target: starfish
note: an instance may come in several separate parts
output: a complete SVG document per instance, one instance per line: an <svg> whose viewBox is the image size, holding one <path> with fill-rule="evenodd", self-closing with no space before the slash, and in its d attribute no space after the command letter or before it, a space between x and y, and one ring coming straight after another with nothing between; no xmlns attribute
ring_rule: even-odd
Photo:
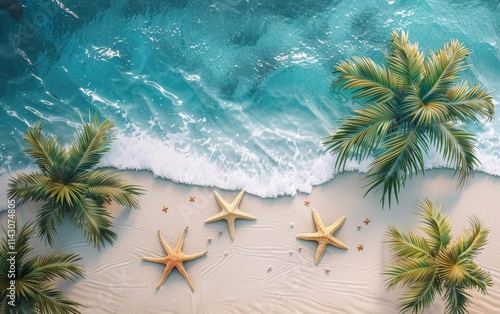
<svg viewBox="0 0 500 314"><path fill-rule="evenodd" d="M170 207L164 206L163 207L162 211L165 212L167 212L169 208Z"/></svg>
<svg viewBox="0 0 500 314"><path fill-rule="evenodd" d="M197 197L193 196L189 196L190 199L188 200L191 202L195 202L195 198Z"/></svg>
<svg viewBox="0 0 500 314"><path fill-rule="evenodd" d="M193 285L183 265L183 261L188 261L196 259L207 254L208 250L201 253L189 255L184 254L181 250L184 242L184 240L188 227L185 227L182 232L174 249L169 246L163 238L159 229L158 232L158 236L161 243L167 254L167 256L159 258L147 257L142 257L142 260L152 262L158 263L165 264L165 268L161 279L155 289L159 289L165 281L175 266L184 278L190 287L193 292L194 290Z"/></svg>
<svg viewBox="0 0 500 314"><path fill-rule="evenodd" d="M309 200L305 200L304 203L305 206L307 206L311 203L310 202Z"/></svg>
<svg viewBox="0 0 500 314"><path fill-rule="evenodd" d="M360 244L357 246L358 251L362 251L364 247L364 245Z"/></svg>
<svg viewBox="0 0 500 314"><path fill-rule="evenodd" d="M364 221L364 222L367 226L370 222L370 221L367 217Z"/></svg>
<svg viewBox="0 0 500 314"><path fill-rule="evenodd" d="M325 227L320 217L317 212L313 208L312 213L313 217L317 230L315 233L306 233L297 235L296 237L303 240L315 241L318 242L318 245L315 256L315 264L318 264L326 248L327 244L330 244L339 248L347 250L349 248L344 243L333 237L333 233L345 222L346 216L341 217L334 223L330 227Z"/></svg>
<svg viewBox="0 0 500 314"><path fill-rule="evenodd" d="M222 209L220 213L213 216L207 219L204 223L208 223L224 219L227 221L228 226L231 239L234 240L235 230L235 220L239 218L244 219L254 220L258 218L251 215L245 213L239 210L238 207L241 201L244 194L244 190L242 190L236 197L231 204L227 203L215 190L214 192L216 199ZM220 230L218 234L221 234Z"/></svg>

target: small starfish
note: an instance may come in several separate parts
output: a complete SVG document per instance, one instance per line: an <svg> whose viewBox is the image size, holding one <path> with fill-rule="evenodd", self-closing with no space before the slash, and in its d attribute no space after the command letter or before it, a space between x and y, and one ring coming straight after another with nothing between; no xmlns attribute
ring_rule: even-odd
<svg viewBox="0 0 500 314"><path fill-rule="evenodd" d="M317 212L313 208L312 213L313 217L317 230L315 233L306 233L295 236L300 239L318 242L318 245L315 256L315 264L318 264L326 248L327 244L330 244L339 248L347 250L349 248L344 243L333 237L333 233L343 224L346 218L345 216L340 217L337 221L330 226L326 228Z"/></svg>
<svg viewBox="0 0 500 314"><path fill-rule="evenodd" d="M364 221L364 222L367 226L370 222L370 221L367 217Z"/></svg>
<svg viewBox="0 0 500 314"><path fill-rule="evenodd" d="M208 223L224 219L227 221L228 226L231 239L235 240L234 239L235 233L235 220L239 218L244 219L254 220L258 218L251 215L245 213L239 210L238 207L241 201L244 194L244 190L242 190L236 197L231 204L227 203L216 191L214 191L215 197L222 209L220 213L213 216L207 219L204 223ZM221 231L218 233L221 234Z"/></svg>
<svg viewBox="0 0 500 314"><path fill-rule="evenodd" d="M189 196L190 199L188 200L191 202L195 202L195 200L196 196Z"/></svg>
<svg viewBox="0 0 500 314"><path fill-rule="evenodd" d="M304 203L305 206L307 206L311 203L310 202L309 200L305 200Z"/></svg>
<svg viewBox="0 0 500 314"><path fill-rule="evenodd" d="M364 247L364 245L360 244L357 246L358 251L362 251Z"/></svg>
<svg viewBox="0 0 500 314"><path fill-rule="evenodd" d="M162 210L163 212L167 212L169 209L169 207L165 206L164 205Z"/></svg>
<svg viewBox="0 0 500 314"><path fill-rule="evenodd" d="M189 255L184 254L181 250L184 242L184 240L188 227L185 227L182 232L174 249L172 250L170 246L166 242L161 235L160 230L158 230L158 236L161 243L163 247L167 254L167 256L159 258L147 257L142 257L142 260L152 262L158 263L165 264L165 268L161 279L155 289L159 289L165 281L174 267L178 269L178 270L184 278L190 287L193 292L194 290L193 285L183 265L183 261L188 261L196 259L207 254L208 250L201 253Z"/></svg>

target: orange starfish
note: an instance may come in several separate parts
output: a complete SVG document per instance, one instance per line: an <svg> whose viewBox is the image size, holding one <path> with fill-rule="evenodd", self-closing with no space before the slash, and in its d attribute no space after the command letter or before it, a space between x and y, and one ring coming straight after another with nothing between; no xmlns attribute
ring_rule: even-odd
<svg viewBox="0 0 500 314"><path fill-rule="evenodd" d="M174 267L178 269L178 270L184 278L190 287L193 292L194 290L193 285L183 265L183 261L188 261L196 259L207 254L208 250L197 254L187 255L181 251L183 246L184 240L188 227L185 227L182 232L174 249L171 248L166 242L161 235L160 230L158 230L158 236L161 243L163 247L167 254L167 256L159 258L147 257L142 257L142 260L152 262L158 263L165 264L165 268L161 279L156 287L158 290L165 281Z"/></svg>
<svg viewBox="0 0 500 314"><path fill-rule="evenodd" d="M304 203L305 206L307 206L311 203L310 202L309 200L305 200Z"/></svg>
<svg viewBox="0 0 500 314"><path fill-rule="evenodd" d="M362 251L364 247L364 245L360 244L357 246L358 251Z"/></svg>
<svg viewBox="0 0 500 314"><path fill-rule="evenodd" d="M364 223L368 225L370 222L370 221L367 217L364 221Z"/></svg>
<svg viewBox="0 0 500 314"><path fill-rule="evenodd" d="M164 206L163 207L162 211L165 212L167 212L169 208L170 207Z"/></svg>
<svg viewBox="0 0 500 314"><path fill-rule="evenodd" d="M189 201L191 202L195 202L195 198L197 197L194 196L190 196L189 199L190 197Z"/></svg>

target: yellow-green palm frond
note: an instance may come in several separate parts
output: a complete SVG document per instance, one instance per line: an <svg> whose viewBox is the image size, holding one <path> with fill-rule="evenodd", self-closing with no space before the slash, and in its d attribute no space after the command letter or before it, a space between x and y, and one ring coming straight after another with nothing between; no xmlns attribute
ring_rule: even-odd
<svg viewBox="0 0 500 314"><path fill-rule="evenodd" d="M487 238L489 233L489 228L486 228L482 222L475 216L470 217L470 229L465 229L460 237L456 241L455 245L457 250L457 254L462 258L472 258L476 257L488 242Z"/></svg>
<svg viewBox="0 0 500 314"><path fill-rule="evenodd" d="M74 281L79 277L84 277L84 272L78 264L82 257L76 254L68 254L62 251L56 251L48 254L36 257L36 268L35 275L44 280L52 281L57 278Z"/></svg>
<svg viewBox="0 0 500 314"><path fill-rule="evenodd" d="M336 168L344 170L347 159L355 159L360 161L371 155L374 151L385 138L392 128L395 123L395 113L390 106L374 106L368 105L368 107L360 110L355 111L356 115L345 119L341 126L336 133L326 138L326 141L323 143L332 154L338 154Z"/></svg>
<svg viewBox="0 0 500 314"><path fill-rule="evenodd" d="M333 88L348 89L351 91L354 98L364 98L374 102L383 102L388 101L395 97L395 92L398 88L396 80L388 69L383 66L379 66L372 60L368 58L363 58L353 57L353 60L345 61L341 61L335 66L334 75L336 75L336 79L333 84Z"/></svg>
<svg viewBox="0 0 500 314"><path fill-rule="evenodd" d="M392 31L392 39L391 44L392 48L390 53L387 57L387 60L390 70L402 84L420 84L423 78L423 71L424 57L422 53L418 51L418 44L413 44L409 42L408 36L408 32L402 31L400 36L396 31Z"/></svg>
<svg viewBox="0 0 500 314"><path fill-rule="evenodd" d="M431 142L436 147L439 152L443 154L443 158L448 162L453 164L458 174L458 183L461 187L465 186L474 173L474 169L479 163L479 161L475 155L476 139L473 135L465 131L453 123L449 122L444 123L433 123L427 130Z"/></svg>
<svg viewBox="0 0 500 314"><path fill-rule="evenodd" d="M390 225L388 228L386 233L391 239L387 241L392 252L394 252L395 257L404 258L410 258L415 259L432 257L432 253L430 249L429 244L425 238L418 236L412 232L406 232L399 230L395 225Z"/></svg>
<svg viewBox="0 0 500 314"><path fill-rule="evenodd" d="M94 200L84 197L79 205L71 211L71 218L76 227L84 230L85 236L87 240L100 250L101 246L104 247L106 243L113 244L113 241L117 239L117 234L109 228L112 226L111 219L113 217Z"/></svg>
<svg viewBox="0 0 500 314"><path fill-rule="evenodd" d="M29 148L22 150L27 153L29 157L31 157L36 165L44 172L46 168L49 168L53 166L62 164L65 158L65 151L58 142L56 137L52 137L49 139L43 132L43 122L37 121L32 128L29 128L27 133L24 137Z"/></svg>
<svg viewBox="0 0 500 314"><path fill-rule="evenodd" d="M451 40L450 42L445 44L443 49L439 50L435 53L431 51L430 55L424 64L426 74L421 85L422 97L423 102L427 102L442 98L452 86L457 78L459 77L458 73L466 68L465 61L465 57L469 55L469 51L463 44L456 40Z"/></svg>
<svg viewBox="0 0 500 314"><path fill-rule="evenodd" d="M127 206L139 209L139 205L137 200L135 197L143 194L144 190L140 187L136 185L131 185L126 183L121 179L120 175L110 170L95 170L85 175L83 179L87 186L86 193L87 196L93 199L111 199L124 206Z"/></svg>
<svg viewBox="0 0 500 314"><path fill-rule="evenodd" d="M38 173L26 174L22 173L18 173L15 178L10 178L9 183L9 187L8 194L9 198L18 198L18 204L22 204L29 200L34 201L46 201L50 196L46 189L47 182L49 181L49 178L43 174Z"/></svg>
<svg viewBox="0 0 500 314"><path fill-rule="evenodd" d="M393 194L398 202L398 194L408 175L411 179L412 175L424 170L424 166L423 151L427 151L428 147L426 140L418 130L414 129L410 129L405 132L399 132L380 146L380 152L370 164L370 168L365 177L372 180L365 186L369 186L366 194L373 190L382 188L382 194L381 201L383 207L387 198L390 207Z"/></svg>
<svg viewBox="0 0 500 314"><path fill-rule="evenodd" d="M418 282L414 283L408 291L404 293L401 299L401 303L399 307L401 313L402 313L412 309L412 313L420 313L424 309L429 307L432 303L436 295L441 292L441 288L439 284L439 280L436 274L431 280L423 282Z"/></svg>
<svg viewBox="0 0 500 314"><path fill-rule="evenodd" d="M446 305L445 314L465 314L469 313L467 310L467 306L470 301L470 295L466 291L465 287L461 286L446 286L444 289L444 297L446 300Z"/></svg>
<svg viewBox="0 0 500 314"><path fill-rule="evenodd" d="M66 160L67 167L71 170L71 175L76 175L89 170L97 165L102 157L109 149L109 145L113 138L113 132L112 130L114 123L108 120L99 123L97 112L94 116L93 121L83 124L83 131L75 133L75 141L69 150Z"/></svg>
<svg viewBox="0 0 500 314"><path fill-rule="evenodd" d="M494 112L493 97L488 93L482 89L480 85L476 84L471 88L469 90L467 81L466 81L450 89L446 94L447 101L446 105L449 106L449 110L453 115L454 119L464 122L468 119L478 123L479 121L478 117L486 118L488 120L494 119Z"/></svg>
<svg viewBox="0 0 500 314"><path fill-rule="evenodd" d="M81 183L77 182L70 182L66 183L56 182L51 181L46 186L46 191L54 201L64 207L70 208L79 204L85 189L85 185Z"/></svg>
<svg viewBox="0 0 500 314"><path fill-rule="evenodd" d="M424 218L420 221L425 225L419 228L429 237L427 240L431 251L437 252L448 245L452 239L451 231L452 227L450 218L446 215L442 215L440 204L435 204L427 199L425 199L416 205L421 211L417 214Z"/></svg>
<svg viewBox="0 0 500 314"><path fill-rule="evenodd" d="M398 287L409 287L416 283L425 282L430 282L434 278L437 267L434 258L425 257L421 258L406 258L402 259L397 263L389 267L383 274L391 277L385 282L388 290L394 289Z"/></svg>
<svg viewBox="0 0 500 314"><path fill-rule="evenodd" d="M448 107L443 102L436 100L425 103L422 101L419 88L414 84L412 84L407 86L406 94L401 105L405 119L409 121L409 123L418 127L425 127L434 123L449 120L449 116Z"/></svg>

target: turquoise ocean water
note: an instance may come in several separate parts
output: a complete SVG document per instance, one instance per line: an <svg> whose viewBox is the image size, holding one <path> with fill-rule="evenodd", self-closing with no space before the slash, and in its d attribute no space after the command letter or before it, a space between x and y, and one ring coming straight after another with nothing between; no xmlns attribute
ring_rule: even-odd
<svg viewBox="0 0 500 314"><path fill-rule="evenodd" d="M83 118L96 111L116 122L117 138L101 165L127 169L143 169L177 182L229 189L244 189L259 196L268 197L310 191L312 186L326 182L333 177L334 158L326 154L320 142L353 107L353 103L330 90L331 71L335 62L355 56L368 56L383 63L392 29L410 31L410 40L418 42L422 51L441 48L444 42L452 38L461 40L472 52L469 60L471 67L463 76L470 82L484 84L493 94L497 108L500 97L500 3L496 0L400 0L324 0L260 1L228 0L224 1L128 0L87 1L67 0L26 0L23 20L15 21L5 12L0 12L0 185L4 191L8 177L17 171L32 171L33 166L22 152L22 134L39 118L47 121L47 131L58 135L62 142L68 143ZM480 171L500 176L499 122L498 118L484 125L466 126L478 134ZM426 164L429 168L446 166L431 152ZM348 169L364 171L366 165L352 163Z"/></svg>

